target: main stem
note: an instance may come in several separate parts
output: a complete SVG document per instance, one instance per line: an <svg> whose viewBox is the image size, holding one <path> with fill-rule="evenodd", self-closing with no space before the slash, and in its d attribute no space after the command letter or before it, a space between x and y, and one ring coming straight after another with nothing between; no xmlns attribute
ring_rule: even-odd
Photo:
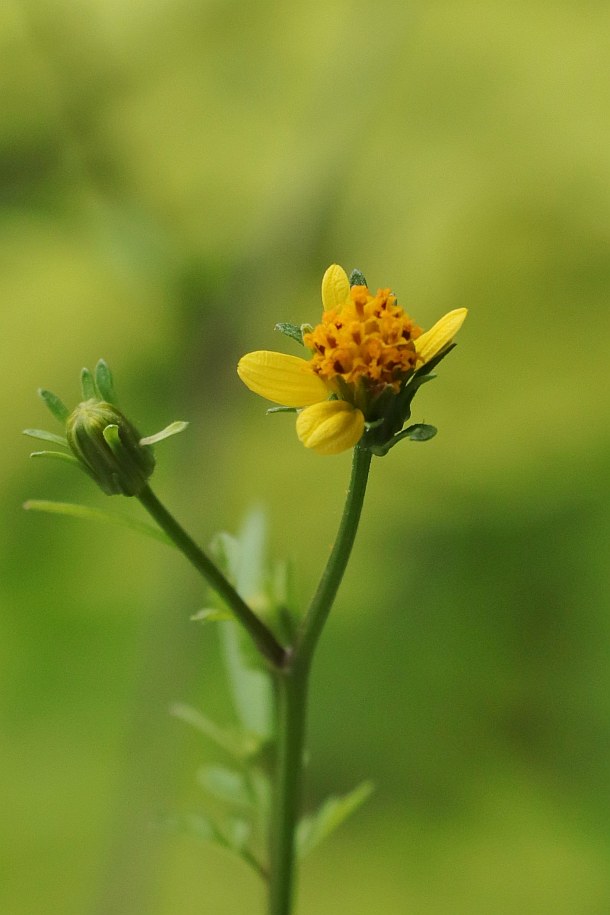
<svg viewBox="0 0 610 915"><path fill-rule="evenodd" d="M157 498L150 487L146 486L138 496L141 503L156 521L161 528L216 592L224 599L240 622L247 630L263 656L268 660L275 669L281 668L286 661L286 651L277 640L271 631L256 615L241 597L216 565L193 540Z"/></svg>
<svg viewBox="0 0 610 915"><path fill-rule="evenodd" d="M363 505L372 454L357 447L354 451L351 478L338 534L330 556L303 622L292 654L284 668L276 671L278 718L277 764L270 837L270 864L269 915L291 915L294 892L295 860L295 832L300 810L309 673L315 649L346 569L354 542Z"/></svg>
<svg viewBox="0 0 610 915"><path fill-rule="evenodd" d="M292 910L295 876L295 832L300 812L302 776L308 691L308 669L279 671L276 676L277 719L276 774L273 789L273 804L270 829L269 915L288 915Z"/></svg>

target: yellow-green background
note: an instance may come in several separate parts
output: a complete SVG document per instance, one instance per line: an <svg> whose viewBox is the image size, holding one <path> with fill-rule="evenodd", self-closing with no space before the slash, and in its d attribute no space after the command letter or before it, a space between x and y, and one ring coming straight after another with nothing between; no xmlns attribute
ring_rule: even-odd
<svg viewBox="0 0 610 915"><path fill-rule="evenodd" d="M335 532L349 471L349 455L321 459L299 446L290 416L265 417L263 403L239 384L233 366L247 349L294 347L272 330L276 320L316 322L321 274L331 261L363 269L372 286L389 285L423 327L457 305L471 309L456 350L418 397L414 417L440 426L430 444L404 444L375 465L354 558L320 648L313 686L307 804L372 777L378 792L302 869L299 915L474 915L603 915L610 910L610 449L608 389L610 242L610 14L605 0L520 0L512 2L318 0L298 3L233 0L5 0L0 9L0 313L2 450L0 677L2 738L0 910L11 915L259 915L263 891L243 865L190 837L159 828L164 816L205 806L195 772L220 754L167 712L172 700L188 701L223 720L229 714L214 630L188 621L204 600L201 584L177 554L128 532L22 512L26 497L72 500L139 513L138 506L109 500L64 465L28 462L23 426L54 427L34 391L43 384L74 404L80 368L104 355L116 374L122 403L147 434L176 418L192 421L186 434L159 447L156 489L204 543L221 526L233 531L253 501L270 507L273 553L297 557L302 598L310 594Z"/></svg>

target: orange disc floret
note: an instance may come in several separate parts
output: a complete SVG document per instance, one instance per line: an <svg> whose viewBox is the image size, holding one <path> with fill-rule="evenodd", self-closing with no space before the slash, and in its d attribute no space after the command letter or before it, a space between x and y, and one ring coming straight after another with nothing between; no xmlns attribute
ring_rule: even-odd
<svg viewBox="0 0 610 915"><path fill-rule="evenodd" d="M331 381L339 375L347 384L354 384L361 379L373 387L392 385L397 392L404 377L416 367L419 358L413 341L423 332L396 303L396 297L387 289L379 289L374 297L366 286L353 286L345 303L323 313L322 322L303 337L304 342L313 352L311 363L314 372L326 381Z"/></svg>

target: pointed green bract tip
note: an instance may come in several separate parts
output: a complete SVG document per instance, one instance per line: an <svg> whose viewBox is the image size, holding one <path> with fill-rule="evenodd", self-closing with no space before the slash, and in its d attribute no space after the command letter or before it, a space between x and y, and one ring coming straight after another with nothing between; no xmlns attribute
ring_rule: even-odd
<svg viewBox="0 0 610 915"><path fill-rule="evenodd" d="M350 287L357 285L360 286L368 286L365 276L359 269L354 269L350 275L349 280Z"/></svg>
<svg viewBox="0 0 610 915"><path fill-rule="evenodd" d="M69 410L57 395L48 390L40 388L38 393L50 411L61 423L65 423L69 415Z"/></svg>
<svg viewBox="0 0 610 915"><path fill-rule="evenodd" d="M83 368L81 372L81 384L83 400L87 400L96 398L97 394L96 388L92 373L87 368Z"/></svg>
<svg viewBox="0 0 610 915"><path fill-rule="evenodd" d="M116 404L117 400L112 375L110 369L105 360L100 359L96 365L95 374L95 382L99 396L103 400L109 403Z"/></svg>

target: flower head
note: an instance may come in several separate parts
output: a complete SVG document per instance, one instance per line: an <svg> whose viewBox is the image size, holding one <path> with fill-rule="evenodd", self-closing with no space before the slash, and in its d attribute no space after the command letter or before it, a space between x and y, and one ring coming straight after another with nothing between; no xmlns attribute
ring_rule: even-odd
<svg viewBox="0 0 610 915"><path fill-rule="evenodd" d="M32 456L58 458L80 467L109 495L139 496L143 491L154 470L155 462L152 445L183 430L188 424L178 420L154 435L143 438L118 407L111 372L104 360L99 360L93 374L86 367L81 374L83 400L70 412L58 396L43 388L39 393L52 414L64 426L65 436L41 430L29 429L23 431L29 436L62 446L64 451L35 451Z"/></svg>
<svg viewBox="0 0 610 915"><path fill-rule="evenodd" d="M297 434L304 445L322 454L336 454L359 443L378 454L384 454L402 436L400 431L410 414L410 403L418 387L430 377L430 371L446 354L467 313L464 308L451 311L426 332L411 320L388 287L372 294L361 274L353 273L351 286L344 269L332 264L325 273L322 282L322 321L313 328L299 329L292 325L277 325L287 334L300 340L311 352L309 360L264 350L243 356L238 365L238 375L252 391L286 408L298 409Z"/></svg>

